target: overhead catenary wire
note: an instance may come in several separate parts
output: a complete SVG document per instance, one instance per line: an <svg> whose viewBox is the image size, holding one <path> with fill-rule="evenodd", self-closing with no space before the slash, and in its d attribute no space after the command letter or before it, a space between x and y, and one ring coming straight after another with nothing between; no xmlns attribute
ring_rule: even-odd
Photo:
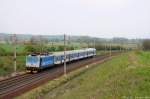
<svg viewBox="0 0 150 99"><path fill-rule="evenodd" d="M16 34L13 35L13 40L14 52L14 60L13 58L14 64L14 73L16 74L17 69L16 62Z"/></svg>

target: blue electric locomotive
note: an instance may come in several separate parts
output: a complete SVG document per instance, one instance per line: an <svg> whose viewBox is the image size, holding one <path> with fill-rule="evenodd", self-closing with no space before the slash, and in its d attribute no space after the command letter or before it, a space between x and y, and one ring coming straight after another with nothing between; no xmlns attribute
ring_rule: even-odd
<svg viewBox="0 0 150 99"><path fill-rule="evenodd" d="M47 67L55 65L54 64L54 56L53 55L45 54L39 55L41 54L30 54L32 55L28 55L26 58L26 69L28 70L35 71L43 69Z"/></svg>
<svg viewBox="0 0 150 99"><path fill-rule="evenodd" d="M32 72L32 71L36 71L41 70L48 67L53 66L56 64L63 64L64 62L64 52L55 52L52 54L31 54L26 57L26 69ZM66 62L68 62L81 59L95 56L96 54L96 49L94 48L85 48L87 49L76 50L66 51Z"/></svg>

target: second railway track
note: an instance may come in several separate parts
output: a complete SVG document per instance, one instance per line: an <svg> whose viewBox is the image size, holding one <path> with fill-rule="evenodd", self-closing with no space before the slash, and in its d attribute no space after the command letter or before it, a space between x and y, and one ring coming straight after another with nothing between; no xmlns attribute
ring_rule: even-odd
<svg viewBox="0 0 150 99"><path fill-rule="evenodd" d="M57 66L55 66L50 69L48 69L42 72L34 74L25 74L18 76L14 77L4 80L0 81L0 99L8 98L12 98L17 96L21 94L38 86L50 80L60 76L63 75L63 66L61 65ZM67 65L67 72L69 72L81 67L92 63L95 62L106 59L109 57L109 54L105 54L105 55L96 56L95 58L90 58L78 61L68 64ZM111 54L113 55L120 54L115 52L113 53Z"/></svg>

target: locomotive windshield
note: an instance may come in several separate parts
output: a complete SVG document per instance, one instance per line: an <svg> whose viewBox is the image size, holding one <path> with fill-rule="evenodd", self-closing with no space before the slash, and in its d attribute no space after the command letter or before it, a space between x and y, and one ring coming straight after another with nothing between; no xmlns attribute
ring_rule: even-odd
<svg viewBox="0 0 150 99"><path fill-rule="evenodd" d="M27 62L29 63L33 63L31 64L36 63L38 62L38 57L34 56L28 56L27 58Z"/></svg>

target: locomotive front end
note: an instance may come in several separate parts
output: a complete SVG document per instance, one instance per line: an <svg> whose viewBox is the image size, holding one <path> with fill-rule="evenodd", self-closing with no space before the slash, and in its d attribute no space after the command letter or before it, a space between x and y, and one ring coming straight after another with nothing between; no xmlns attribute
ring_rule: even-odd
<svg viewBox="0 0 150 99"><path fill-rule="evenodd" d="M40 56L28 55L26 58L26 70L28 71L32 71L30 72L34 71L38 71L38 70L40 66Z"/></svg>

